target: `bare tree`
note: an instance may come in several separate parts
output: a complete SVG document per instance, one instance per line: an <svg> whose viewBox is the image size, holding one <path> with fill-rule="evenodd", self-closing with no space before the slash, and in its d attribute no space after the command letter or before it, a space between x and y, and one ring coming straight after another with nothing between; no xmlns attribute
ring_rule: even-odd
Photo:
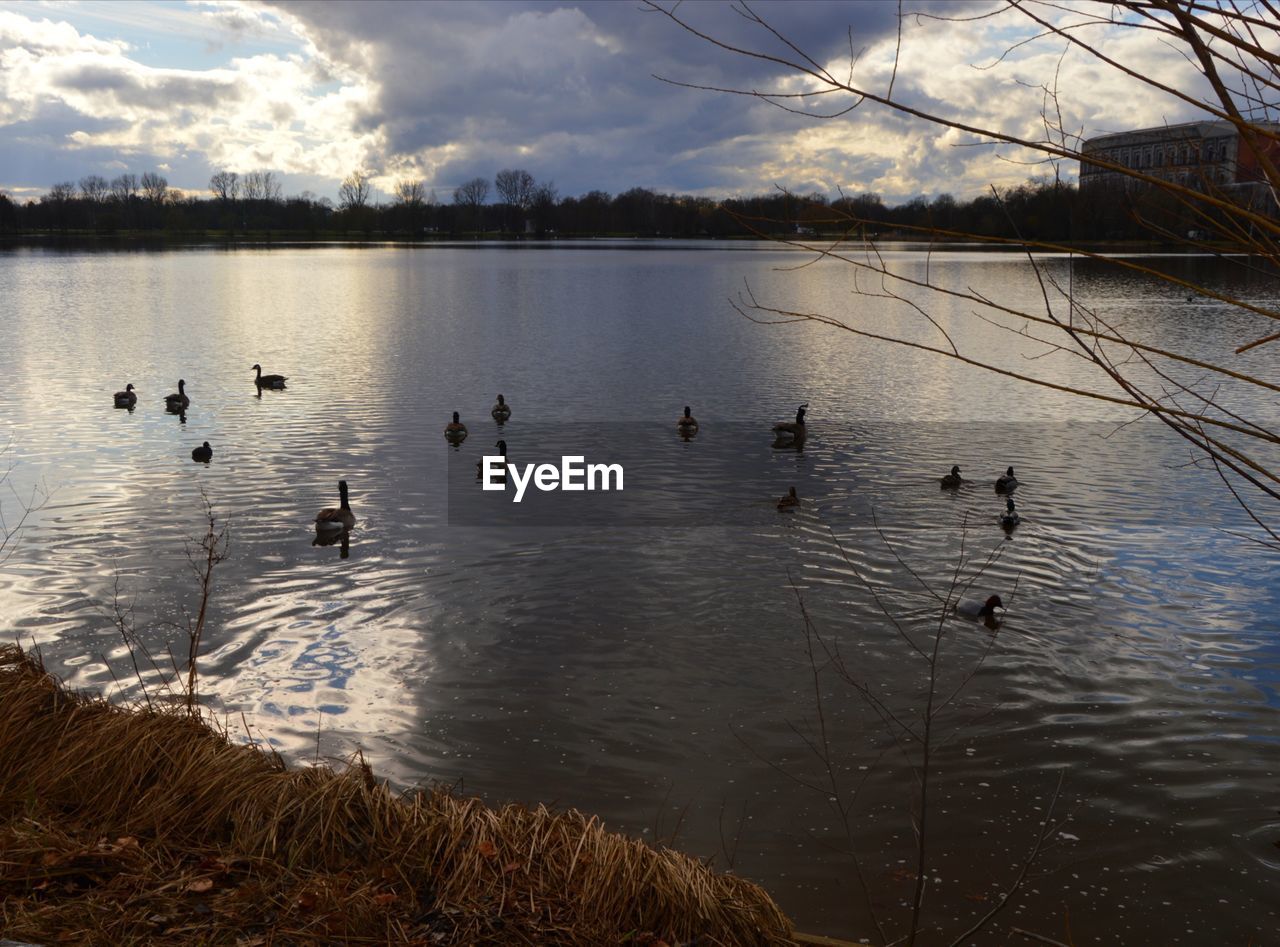
<svg viewBox="0 0 1280 947"><path fill-rule="evenodd" d="M282 188L273 171L251 171L242 176L242 194L246 200L280 201L282 193Z"/></svg>
<svg viewBox="0 0 1280 947"><path fill-rule="evenodd" d="M505 205L509 219L508 229L519 229L526 214L532 205L535 189L535 180L530 173L522 169L503 169L496 174L494 183L500 202Z"/></svg>
<svg viewBox="0 0 1280 947"><path fill-rule="evenodd" d="M1193 180L1089 147L1078 131L1067 127L1056 76L1045 77L1040 135L1031 137L1021 126L967 124L944 100L914 101L896 82L896 67L880 85L860 82L856 52L838 66L801 47L744 0L734 1L735 40L699 29L686 16L693 9L668 0L642 0L650 10L727 55L746 58L777 72L774 88L719 87L668 77L665 81L688 88L747 97L814 120L856 122L860 110L883 107L903 121L963 133L969 140L1013 147L1058 173L1067 164L1124 182L1112 197L1154 236L1164 241L1190 243L1187 230L1175 230L1147 208L1160 205L1174 208L1215 239L1209 248L1222 255L1245 254L1274 268L1280 261L1280 219L1274 208L1280 188L1280 106L1275 93L1280 87L1280 20L1270 5L1168 0L1071 4L1042 0L1007 0L963 17L1002 17L1018 48L1044 41L1090 60L1094 68L1121 73L1181 109L1188 105L1231 127L1258 167L1255 188L1272 207L1269 213L1243 190L1206 176ZM1100 309L1089 307L1035 263L1031 249L1070 253L1165 282L1230 305L1253 320L1280 322L1280 306L1157 269L1143 262L1043 241L998 238L933 226L917 228L921 237L975 240L1024 248L1040 282L1040 303L1034 308L1013 299L989 299L967 286L942 283L933 271L911 278L892 271L874 245L859 240L868 223L849 203L839 203L828 216L830 227L847 235L830 243L788 241L826 259L843 262L875 282L861 292L898 303L918 314L934 337L926 341L894 324L877 324L872 306L857 315L804 312L745 293L737 307L746 317L763 322L819 322L857 335L908 346L1029 383L1148 412L1199 450L1273 545L1280 546L1280 521L1253 508L1259 499L1280 499L1280 466L1274 460L1280 436L1260 412L1250 417L1226 404L1273 404L1280 385L1250 374L1242 362L1208 360L1168 339L1119 326ZM962 302L978 318L1044 345L1045 351L1081 360L1095 369L1096 387L1072 386L1034 372L1032 362L1000 363L987 351L969 350L919 303L920 298ZM1124 33L1151 34L1193 67L1207 94L1168 85L1111 53ZM1280 340L1280 326L1239 340L1236 355Z"/></svg>
<svg viewBox="0 0 1280 947"><path fill-rule="evenodd" d="M224 202L230 202L236 200L240 189L239 175L235 171L221 170L210 177L209 189L216 198Z"/></svg>
<svg viewBox="0 0 1280 947"><path fill-rule="evenodd" d="M142 175L140 183L143 195L147 201L155 205L163 204L169 192L167 179L155 172L147 172Z"/></svg>
<svg viewBox="0 0 1280 947"><path fill-rule="evenodd" d="M71 182L61 182L53 185L45 196L41 201L57 205L63 205L75 198L76 194L76 186Z"/></svg>
<svg viewBox="0 0 1280 947"><path fill-rule="evenodd" d="M81 196L87 201L95 205L99 205L105 202L110 192L110 185L106 179L98 175L87 175L80 180L79 184Z"/></svg>
<svg viewBox="0 0 1280 947"><path fill-rule="evenodd" d="M400 180L395 186L395 195L398 203L404 206L415 209L421 208L425 203L425 186L421 180Z"/></svg>
<svg viewBox="0 0 1280 947"><path fill-rule="evenodd" d="M127 204L138 196L139 188L137 176L131 173L124 173L112 179L110 187L112 198L119 203Z"/></svg>
<svg viewBox="0 0 1280 947"><path fill-rule="evenodd" d="M360 210L368 206L372 192L372 186L367 173L358 168L345 178L339 188L339 202L341 209L349 211Z"/></svg>
<svg viewBox="0 0 1280 947"><path fill-rule="evenodd" d="M473 226L478 232L481 228L481 221L482 209L487 201L490 187L489 183L485 178L477 177L467 181L455 189L453 196L454 205L471 209L473 217Z"/></svg>

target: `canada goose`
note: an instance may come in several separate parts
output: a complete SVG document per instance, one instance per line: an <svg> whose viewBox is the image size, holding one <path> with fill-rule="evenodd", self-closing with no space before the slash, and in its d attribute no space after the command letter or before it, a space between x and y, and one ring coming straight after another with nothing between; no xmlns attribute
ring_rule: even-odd
<svg viewBox="0 0 1280 947"><path fill-rule="evenodd" d="M803 442L806 432L805 419L808 403L798 406L795 422L781 422L772 426L775 438L775 446L798 445Z"/></svg>
<svg viewBox="0 0 1280 947"><path fill-rule="evenodd" d="M698 419L694 417L688 405L684 405L684 413L676 419L676 430L686 437L691 437L698 432Z"/></svg>
<svg viewBox="0 0 1280 947"><path fill-rule="evenodd" d="M1010 465L1007 469L1005 474L1001 476L995 481L994 488L997 493L1011 493L1018 487L1019 483L1014 474L1014 470Z"/></svg>
<svg viewBox="0 0 1280 947"><path fill-rule="evenodd" d="M960 474L960 467L953 465L949 474L945 475L940 479L941 487L945 489L951 489L959 487L964 481Z"/></svg>
<svg viewBox="0 0 1280 947"><path fill-rule="evenodd" d="M502 458L502 463L496 475L501 479L505 480L506 472L506 467L507 445L505 440L498 440L495 445L498 449L498 453ZM484 462L483 458L476 463L477 479L482 479Z"/></svg>
<svg viewBox="0 0 1280 947"><path fill-rule="evenodd" d="M185 394L185 381L180 379L178 383L178 392L167 395L165 399L167 412L178 413L189 407L190 403L190 399Z"/></svg>
<svg viewBox="0 0 1280 947"><path fill-rule="evenodd" d="M137 397L133 386L130 382L123 391L114 392L114 406L117 408L126 408L131 409L136 405Z"/></svg>
<svg viewBox="0 0 1280 947"><path fill-rule="evenodd" d="M793 485L789 490L789 493L780 498L777 502L777 508L780 510L796 507L801 504L797 494L796 489Z"/></svg>
<svg viewBox="0 0 1280 947"><path fill-rule="evenodd" d="M444 430L445 437L455 443L459 443L467 437L467 429L465 425L460 422L460 416L458 412L453 412L452 416L453 420L448 424Z"/></svg>
<svg viewBox="0 0 1280 947"><path fill-rule="evenodd" d="M209 463L212 457L213 451L208 441L204 441L202 446L194 448L191 453L192 460L198 462Z"/></svg>
<svg viewBox="0 0 1280 947"><path fill-rule="evenodd" d="M352 529L355 523L355 517L349 505L348 486L346 480L342 480L338 483L340 498L340 505L335 508L325 508L318 512L315 519L315 526L317 531L348 531Z"/></svg>
<svg viewBox="0 0 1280 947"><path fill-rule="evenodd" d="M286 377L278 374L273 374L263 375L260 364L255 364L251 367L256 371L255 385L259 388L265 388L275 390L286 389Z"/></svg>
<svg viewBox="0 0 1280 947"><path fill-rule="evenodd" d="M1006 529L1011 529L1020 524L1020 515L1016 512L1013 498L1008 498L1007 503L1006 512L1001 515L1001 525Z"/></svg>
<svg viewBox="0 0 1280 947"><path fill-rule="evenodd" d="M1004 606L999 595L991 595L982 603L975 601L963 601L956 605L955 610L958 615L977 621L995 622L995 616L994 609L999 608L1003 610Z"/></svg>
<svg viewBox="0 0 1280 947"><path fill-rule="evenodd" d="M511 417L511 407L506 403L503 394L497 394L497 401L491 410L491 415L495 421L501 424Z"/></svg>

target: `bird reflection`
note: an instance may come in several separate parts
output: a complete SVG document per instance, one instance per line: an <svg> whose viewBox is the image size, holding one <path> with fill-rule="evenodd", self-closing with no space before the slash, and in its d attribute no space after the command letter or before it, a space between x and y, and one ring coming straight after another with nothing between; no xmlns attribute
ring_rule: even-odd
<svg viewBox="0 0 1280 947"><path fill-rule="evenodd" d="M323 530L317 526L316 534L312 541L311 546L331 546L340 544L340 558L347 559L349 555L351 534L349 530L343 530L339 532L328 530Z"/></svg>
<svg viewBox="0 0 1280 947"><path fill-rule="evenodd" d="M181 409L178 413L179 419L181 424L186 424L187 420L186 413L185 409Z"/></svg>

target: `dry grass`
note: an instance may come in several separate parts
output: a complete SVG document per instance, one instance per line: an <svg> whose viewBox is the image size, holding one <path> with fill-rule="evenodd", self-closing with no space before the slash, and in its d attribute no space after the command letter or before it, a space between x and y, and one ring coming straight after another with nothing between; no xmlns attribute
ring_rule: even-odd
<svg viewBox="0 0 1280 947"><path fill-rule="evenodd" d="M359 758L340 772L326 767L291 769L258 748L238 745L187 712L124 708L68 691L17 647L0 647L0 926L6 936L48 943L137 944L236 944L361 943L598 945L694 942L700 945L786 944L792 929L762 888L679 853L606 831L597 820L577 812L509 806L496 810L440 790L399 796L385 788Z"/></svg>

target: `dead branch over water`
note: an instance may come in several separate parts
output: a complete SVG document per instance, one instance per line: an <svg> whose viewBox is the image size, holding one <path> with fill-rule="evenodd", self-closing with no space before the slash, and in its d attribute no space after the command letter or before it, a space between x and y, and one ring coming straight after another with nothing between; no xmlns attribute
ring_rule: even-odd
<svg viewBox="0 0 1280 947"><path fill-rule="evenodd" d="M682 854L607 831L598 820L578 812L508 805L497 810L439 789L398 795L379 782L359 756L345 768L287 768L279 757L254 746L238 745L185 709L123 708L68 690L16 646L0 647L0 851L0 930L10 937L95 943L294 943L303 942L579 945L670 940L722 945L790 943L791 925L761 887Z"/></svg>

